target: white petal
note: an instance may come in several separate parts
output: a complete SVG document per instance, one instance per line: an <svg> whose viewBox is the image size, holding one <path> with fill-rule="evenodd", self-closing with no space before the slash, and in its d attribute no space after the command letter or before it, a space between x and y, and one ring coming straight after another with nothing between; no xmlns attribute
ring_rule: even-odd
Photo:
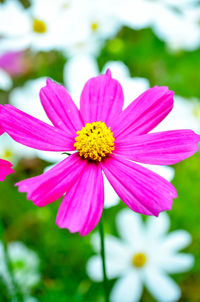
<svg viewBox="0 0 200 302"><path fill-rule="evenodd" d="M182 49L193 50L197 48L200 42L200 32L198 26L187 17L177 13L160 5L159 11L155 11L155 22L153 28L156 34L163 40L167 42L172 49ZM157 7L158 9L158 4Z"/></svg>
<svg viewBox="0 0 200 302"><path fill-rule="evenodd" d="M133 101L140 95L149 88L150 88L149 84L149 80L148 80L144 78L134 77L136 78L129 78L131 77L127 78L123 81L121 83L124 90L124 104L123 109L124 109Z"/></svg>
<svg viewBox="0 0 200 302"><path fill-rule="evenodd" d="M98 282L103 280L102 264L102 260L100 256L92 256L87 263L86 268L88 275L91 279ZM115 260L117 259L112 259L111 257L106 255L106 272L109 279L112 279L118 277L123 274L126 269L126 267L123 262L117 261Z"/></svg>
<svg viewBox="0 0 200 302"><path fill-rule="evenodd" d="M147 221L146 222L146 232L147 236L151 239L158 239L166 234L169 229L170 223L170 222L169 218L167 214L163 212L164 213L160 213L159 217L148 217Z"/></svg>
<svg viewBox="0 0 200 302"><path fill-rule="evenodd" d="M22 157L31 158L35 156L35 150L31 148L24 146L14 141L8 134L4 133L5 134L0 137L0 158L10 161L14 166Z"/></svg>
<svg viewBox="0 0 200 302"><path fill-rule="evenodd" d="M139 164L147 168L148 169L149 169L158 174L170 182L174 178L175 172L174 168L166 166L153 165L145 164Z"/></svg>
<svg viewBox="0 0 200 302"><path fill-rule="evenodd" d="M135 213L132 211L128 209L123 209L125 210L120 211L117 216L116 222L119 234L120 234L121 238L130 244L130 246L137 247L137 249L143 248L144 230L142 219L140 214Z"/></svg>
<svg viewBox="0 0 200 302"><path fill-rule="evenodd" d="M38 300L34 297L29 296L25 296L24 298L24 302L38 302Z"/></svg>
<svg viewBox="0 0 200 302"><path fill-rule="evenodd" d="M42 159L48 162L53 163L57 163L65 159L67 155L65 154L60 153L62 152L55 152L45 151L35 150L36 156L37 156Z"/></svg>
<svg viewBox="0 0 200 302"><path fill-rule="evenodd" d="M119 203L120 199L115 191L109 182L104 174L103 173L104 185L104 208L109 208L118 204Z"/></svg>
<svg viewBox="0 0 200 302"><path fill-rule="evenodd" d="M199 102L198 100L190 99L188 100L183 98L179 96L175 96L174 101L174 105L173 109L170 113L153 131L154 132L164 131L168 130L189 129L194 130L192 131L199 132L200 130L200 121L199 117L200 107Z"/></svg>
<svg viewBox="0 0 200 302"><path fill-rule="evenodd" d="M194 255L181 253L182 254L169 255L165 255L162 257L160 257L158 264L160 268L164 270L168 273L178 273L187 271L192 268L192 267L194 264L194 257L192 256Z"/></svg>
<svg viewBox="0 0 200 302"><path fill-rule="evenodd" d="M157 270L153 268L149 268L144 276L145 280L144 280L146 285L148 289L158 302L174 302L178 300L180 298L181 294L180 288L178 286L173 280L162 272Z"/></svg>
<svg viewBox="0 0 200 302"><path fill-rule="evenodd" d="M64 81L65 85L68 87L69 91L72 95L72 96L78 107L79 107L80 97L83 88L85 84L90 78L98 75L98 67L96 61L93 56L87 55L77 55L73 57L65 64L64 69L64 75L63 73Z"/></svg>
<svg viewBox="0 0 200 302"><path fill-rule="evenodd" d="M106 63L103 68L102 73L104 73L108 70L106 69L110 69L112 74L112 77L118 79L116 80L121 81L130 76L130 73L128 68L123 62L119 61L110 61Z"/></svg>
<svg viewBox="0 0 200 302"><path fill-rule="evenodd" d="M9 90L12 86L12 81L10 77L6 72L1 69L0 70L0 89L5 90Z"/></svg>
<svg viewBox="0 0 200 302"><path fill-rule="evenodd" d="M117 16L119 21L120 22L124 25L125 25L132 28L137 29L143 28L149 25L152 17L151 16L151 3L148 1L139 1L128 0L124 1L118 1L118 3L116 6L115 1L112 8L113 14Z"/></svg>
<svg viewBox="0 0 200 302"><path fill-rule="evenodd" d="M119 239L118 238L111 235L106 235L105 238L105 249L106 257L115 258L119 260L120 259L122 259L124 262L129 256L129 246ZM91 238L91 243L93 247L96 252L100 253L101 249L100 242L100 237L98 233L95 233Z"/></svg>
<svg viewBox="0 0 200 302"><path fill-rule="evenodd" d="M140 301L141 293L142 295L142 284L137 273L138 272L131 271L123 277L116 281L111 292L110 299L111 302L124 302L122 301L129 302L136 302Z"/></svg>
<svg viewBox="0 0 200 302"><path fill-rule="evenodd" d="M174 252L182 249L186 247L190 244L192 239L190 234L187 232L183 230L177 230L175 231L174 231L167 236L160 245L160 248L164 251L169 251Z"/></svg>
<svg viewBox="0 0 200 302"><path fill-rule="evenodd" d="M5 4L0 4L0 34L7 36L19 37L24 35L29 31L30 27L31 18L28 12L28 10L25 10L20 2L18 1L9 0L4 3Z"/></svg>
<svg viewBox="0 0 200 302"><path fill-rule="evenodd" d="M41 120L50 124L50 122L46 115L44 110L40 102L39 94L40 90L40 89L46 85L46 78L42 77L35 80L31 80L26 82L26 84L22 87L17 88L13 89L13 90L10 95L10 104L11 104L21 110Z"/></svg>
<svg viewBox="0 0 200 302"><path fill-rule="evenodd" d="M123 89L124 95L124 108L125 108L142 93L149 88L149 82L147 79L143 78L136 77L131 79L128 67L123 63L119 61L110 61L108 62L107 62L103 69L103 73L104 72L109 68L111 71L113 78L117 79L121 84Z"/></svg>

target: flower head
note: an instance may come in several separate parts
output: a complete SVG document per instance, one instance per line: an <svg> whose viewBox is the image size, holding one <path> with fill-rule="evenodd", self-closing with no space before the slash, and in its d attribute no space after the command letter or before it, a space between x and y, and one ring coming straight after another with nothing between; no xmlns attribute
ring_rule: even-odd
<svg viewBox="0 0 200 302"><path fill-rule="evenodd" d="M37 284L40 280L39 265L39 259L36 253L28 248L22 243L17 241L9 243L8 248L8 252L9 256L14 277L16 282L19 287L21 292L25 295L29 295L31 288ZM12 293L14 289L12 283L10 279L10 275L8 269L5 264L6 263L4 257L5 257L2 246L0 241L0 275L7 286L9 291Z"/></svg>
<svg viewBox="0 0 200 302"><path fill-rule="evenodd" d="M40 98L45 111L53 126L45 123L21 111L10 105L0 106L0 122L7 133L15 140L20 143L33 148L46 151L56 151L65 152L72 151L74 153L43 174L17 183L20 192L28 192L27 196L36 206L44 206L60 198L66 193L58 211L56 222L60 228L67 228L72 232L78 232L82 235L86 235L97 225L102 213L104 201L103 171L120 198L134 211L148 215L158 216L159 212L171 209L173 198L177 197L175 188L167 181L158 175L135 162L157 165L169 165L174 164L194 154L198 149L199 136L190 130L169 131L156 133L148 133L166 117L173 107L173 92L166 87L154 87L149 89L133 101L126 109L122 110L124 99L123 93L120 83L111 77L109 69L105 74L90 79L85 85L80 98L80 111L76 106L66 89L48 79L46 86L41 89ZM100 133L95 131L100 127Z"/></svg>
<svg viewBox="0 0 200 302"><path fill-rule="evenodd" d="M180 289L172 279L167 275L170 273L177 273L186 271L192 267L194 260L193 255L182 253L178 253L179 250L185 248L191 241L190 234L182 230L177 230L167 235L170 223L167 214L163 213L158 218L150 217L144 225L140 216L127 209L123 209L117 216L117 226L121 239L108 235L105 238L105 246L107 255L106 260L107 273L110 278L118 278L111 292L111 302L119 302L123 301L130 302L135 302L140 301L144 284L157 301L163 302L172 301L177 301L180 297ZM98 255L90 258L87 264L87 270L90 277L96 281L102 281L102 277L101 257ZM96 252L100 253L100 242L98 234L94 234L92 238L92 243Z"/></svg>

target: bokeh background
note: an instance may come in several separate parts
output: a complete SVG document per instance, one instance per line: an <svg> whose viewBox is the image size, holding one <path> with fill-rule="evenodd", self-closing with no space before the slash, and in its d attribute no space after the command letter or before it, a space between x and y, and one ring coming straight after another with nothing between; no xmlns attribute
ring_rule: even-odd
<svg viewBox="0 0 200 302"><path fill-rule="evenodd" d="M40 0L40 5L35 1L0 0L0 55L1 59L7 52L22 51L20 59L12 56L0 61L0 69L8 79L0 88L0 104L10 103L14 89L26 87L28 81L38 79L42 77L49 77L68 87L66 72L67 67L74 59L77 63L79 58L86 57L97 62L100 73L108 61L121 61L127 66L131 78L143 78L148 80L151 87L155 85L166 86L175 91L175 95L183 98L183 109L188 115L178 111L181 125L185 123L187 128L192 127L194 120L196 132L200 128L200 3L196 1L174 0L141 1L131 0L84 1L84 5L79 3L73 12L69 12L73 1ZM102 284L93 282L86 273L86 264L88 260L94 253L90 241L90 235L81 238L79 234L70 234L67 230L58 228L55 223L56 214L60 200L43 208L38 208L26 199L25 195L18 192L14 184L20 180L40 174L53 162L42 157L33 152L29 153L6 141L3 135L0 139L0 157L13 162L15 173L7 177L5 181L0 184L0 215L4 233L7 243L19 241L38 255L39 261L38 274L41 276L31 289L29 294L40 302L63 301L78 302L104 302L104 295ZM199 220L200 208L200 154L198 153L192 157L174 166L175 173L172 183L177 189L178 197L174 202L172 210L168 212L171 222L170 230L183 229L189 232L192 237L192 244L183 251L193 254L195 258L195 264L189 272L173 275L182 292L181 301L196 302L200 301L200 224ZM36 39L29 38L33 34L42 36L44 29L45 22L36 25L40 27L34 33L34 27L25 33L19 26L20 14L24 14L29 21L40 20L51 12L51 1L60 5L61 12L68 11L60 24L58 14L51 20L60 37L57 41L50 37L52 43L41 45ZM118 236L115 224L116 214L125 206L121 201L119 204L104 210L105 232ZM11 301L7 286L3 280L0 284L0 302ZM156 301L145 288L141 300L145 302ZM22 90L23 102L34 97L27 85L26 91ZM8 5L20 5L20 13L18 17L14 8L9 10ZM76 67L77 77L77 87L80 74L84 71ZM17 61L20 65L16 72L11 69ZM111 21L115 22L112 29L108 31ZM110 291L115 281L111 280L109 284ZM85 23L88 27L83 34ZM87 69L83 75L87 79ZM178 124L179 120L175 120L174 125ZM38 16L32 12L39 12ZM74 35L74 41L70 35Z"/></svg>

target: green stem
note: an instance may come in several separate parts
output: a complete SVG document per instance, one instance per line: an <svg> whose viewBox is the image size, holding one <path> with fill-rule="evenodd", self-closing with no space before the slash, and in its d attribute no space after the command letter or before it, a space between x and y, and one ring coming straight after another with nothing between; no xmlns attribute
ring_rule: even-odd
<svg viewBox="0 0 200 302"><path fill-rule="evenodd" d="M103 283L105 295L105 301L108 302L109 302L108 285L108 280L106 272L105 254L104 235L104 228L103 226L102 217L99 223L99 229L101 245L101 254L102 262L103 278Z"/></svg>
<svg viewBox="0 0 200 302"><path fill-rule="evenodd" d="M0 232L2 245L5 259L5 263L9 273L11 282L12 283L13 291L9 293L12 297L15 300L13 301L19 302L23 301L23 297L19 290L18 286L16 282L13 274L11 262L9 256L7 243L5 238L4 237L4 228L2 223L0 220Z"/></svg>

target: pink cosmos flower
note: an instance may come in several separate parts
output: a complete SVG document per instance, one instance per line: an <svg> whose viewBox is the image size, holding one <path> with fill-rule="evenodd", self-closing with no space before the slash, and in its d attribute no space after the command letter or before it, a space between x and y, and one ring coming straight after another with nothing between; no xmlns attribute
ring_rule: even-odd
<svg viewBox="0 0 200 302"><path fill-rule="evenodd" d="M14 172L12 168L11 169L12 165L10 162L9 162L5 160L1 159L0 160L0 181L4 181L5 177L10 174ZM4 131L3 130L0 126L0 135L2 135Z"/></svg>
<svg viewBox="0 0 200 302"><path fill-rule="evenodd" d="M97 224L102 214L104 199L103 171L111 184L123 202L134 211L142 214L158 216L159 212L171 209L173 198L177 197L176 190L169 182L153 172L134 162L139 162L148 164L167 165L174 164L194 154L198 149L197 145L200 140L200 136L189 130L183 130L148 133L166 117L173 107L173 92L166 87L160 87L156 86L146 91L130 104L126 109L122 110L124 100L123 93L120 83L111 77L109 69L106 74L90 79L86 84L82 91L79 110L64 87L48 79L46 86L42 88L40 94L41 102L48 117L54 126L49 125L21 111L10 105L1 106L0 115L0 120L6 132L16 141L27 146L41 150L52 151L77 151L43 174L17 183L20 192L27 192L27 198L40 208L60 198L65 194L64 198L58 210L56 222L59 227L68 229L72 232L78 232L82 235L88 234Z"/></svg>
<svg viewBox="0 0 200 302"><path fill-rule="evenodd" d="M1 68L6 71L6 72L12 76L18 76L26 73L30 67L24 51L10 51L12 52L7 52L0 56L0 68Z"/></svg>

